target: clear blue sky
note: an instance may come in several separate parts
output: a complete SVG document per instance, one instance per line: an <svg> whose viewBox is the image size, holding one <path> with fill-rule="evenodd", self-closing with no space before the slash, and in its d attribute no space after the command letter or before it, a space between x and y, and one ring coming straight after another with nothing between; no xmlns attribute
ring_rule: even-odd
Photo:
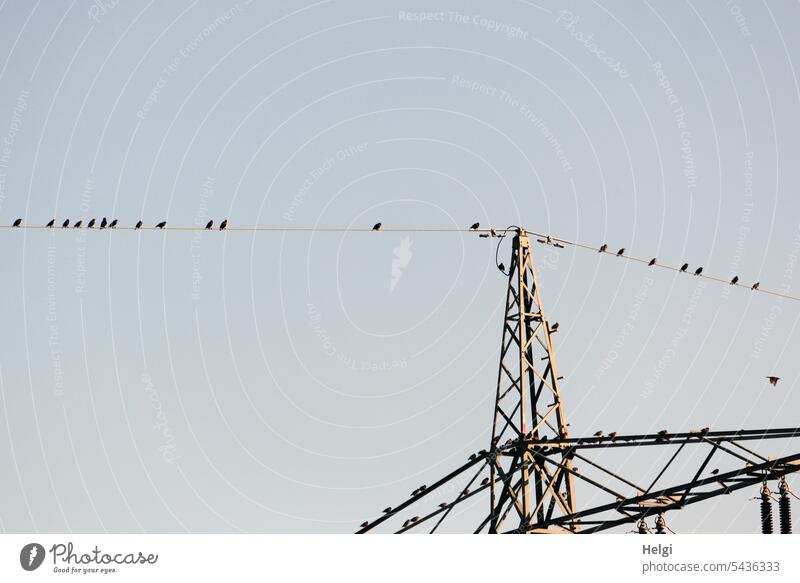
<svg viewBox="0 0 800 583"><path fill-rule="evenodd" d="M800 18L800 6L790 2L417 2L346 1L242 3L118 1L28 2L10 0L0 7L0 223L105 217L190 227L227 218L232 226L453 226L514 224L695 268L796 294L800 291L799 40L792 27ZM169 233L0 230L0 466L0 531L346 532L487 445L492 413L505 282L494 268L494 248L485 240L466 235ZM664 272L580 250L535 250L548 314L562 325L555 342L572 433L798 426L799 303ZM758 507L747 491L669 517L678 532L755 532ZM653 473L653 451L629 451L604 461L643 481ZM773 443L759 449L769 455L795 452L800 444ZM771 373L783 378L775 389L765 383Z"/></svg>

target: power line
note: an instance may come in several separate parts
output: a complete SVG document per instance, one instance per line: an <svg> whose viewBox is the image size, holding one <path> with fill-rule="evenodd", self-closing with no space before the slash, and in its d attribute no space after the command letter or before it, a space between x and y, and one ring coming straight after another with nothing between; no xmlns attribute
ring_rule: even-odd
<svg viewBox="0 0 800 583"><path fill-rule="evenodd" d="M501 228L480 228L476 229L456 227L393 227L381 226L379 230L369 227L335 227L247 226L241 227L227 226L224 232L254 233L258 232L287 233L295 232L318 233L475 233L488 237L501 237L510 232L518 232L518 227ZM648 266L680 273L731 286L748 289L755 292L796 301L800 301L800 297L760 287L753 289L752 285L737 282L733 283L727 279L703 273L696 275L671 265L656 262L651 265L651 259L628 254L617 255L603 250L602 254L614 255L620 258L644 264ZM202 225L190 226L167 226L162 228L142 226L137 228L132 226L117 226L103 229L97 228L80 227L81 230L156 231L218 231L218 229L205 229ZM541 238L540 243L547 245L568 245L597 253L599 248L585 243L534 231L524 230L530 235ZM73 226L68 227L36 225L0 225L4 229L59 230L72 230Z"/></svg>

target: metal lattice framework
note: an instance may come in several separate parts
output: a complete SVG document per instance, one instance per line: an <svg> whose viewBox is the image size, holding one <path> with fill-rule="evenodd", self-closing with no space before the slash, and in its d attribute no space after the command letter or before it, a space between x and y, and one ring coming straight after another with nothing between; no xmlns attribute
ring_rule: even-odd
<svg viewBox="0 0 800 583"><path fill-rule="evenodd" d="M555 331L544 315L530 242L524 229L515 231L509 271L491 443L487 449L471 455L468 462L429 486L421 486L403 503L385 509L382 517L363 523L358 533L388 529L399 533L413 531L436 532L447 519L459 514L458 506L474 506L477 497L488 498L488 513L478 523L474 533L594 533L630 523L639 523L648 517L686 506L800 471L800 453L771 459L744 446L742 442L794 438L800 437L800 428L711 431L707 428L680 433L659 432L654 434L570 437L561 395L552 338ZM672 453L646 487L615 473L592 458L610 449L648 446L671 449ZM676 478L677 485L660 486L671 472L677 476L695 461L689 457L699 447L708 449L689 480ZM579 510L574 490L577 483L594 491L592 499L605 498L603 502ZM723 472L711 468L712 459L723 457L736 466ZM434 495L448 496L444 501L430 505ZM425 508L418 515L401 520L417 508ZM574 465L579 462L591 471L583 472Z"/></svg>

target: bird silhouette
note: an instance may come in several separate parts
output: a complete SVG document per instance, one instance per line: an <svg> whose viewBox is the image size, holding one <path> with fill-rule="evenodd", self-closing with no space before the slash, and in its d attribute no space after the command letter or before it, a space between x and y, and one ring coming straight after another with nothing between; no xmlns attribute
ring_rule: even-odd
<svg viewBox="0 0 800 583"><path fill-rule="evenodd" d="M649 261L648 266L652 266L655 265L656 261L656 258L653 258Z"/></svg>
<svg viewBox="0 0 800 583"><path fill-rule="evenodd" d="M156 228L164 230L162 229L164 229L166 225L166 221L162 221L156 225Z"/></svg>
<svg viewBox="0 0 800 583"><path fill-rule="evenodd" d="M767 378L769 382L772 386L776 386L778 381L780 380L780 377L773 376L769 376L765 378Z"/></svg>
<svg viewBox="0 0 800 583"><path fill-rule="evenodd" d="M657 435L661 438L665 438L667 436L668 432L665 428L664 430L660 430Z"/></svg>
<svg viewBox="0 0 800 583"><path fill-rule="evenodd" d="M731 279L730 284L730 285L734 285L738 283L739 279L739 277L737 276L735 276Z"/></svg>
<svg viewBox="0 0 800 583"><path fill-rule="evenodd" d="M694 275L696 275L697 276L702 274L704 268L700 267L695 270Z"/></svg>
<svg viewBox="0 0 800 583"><path fill-rule="evenodd" d="M719 473L719 469L715 469L711 471L711 475L717 475Z"/></svg>
<svg viewBox="0 0 800 583"><path fill-rule="evenodd" d="M478 235L480 236L478 237L483 238L488 238L490 235L487 233L482 233Z"/></svg>
<svg viewBox="0 0 800 583"><path fill-rule="evenodd" d="M387 514L391 512L392 510L392 508L390 507L388 507L383 510L383 513Z"/></svg>
<svg viewBox="0 0 800 583"><path fill-rule="evenodd" d="M51 219L47 224L46 227L49 228L53 228L53 227L55 223L55 219Z"/></svg>
<svg viewBox="0 0 800 583"><path fill-rule="evenodd" d="M599 249L599 250L597 251L602 253L607 251L608 246L607 244L603 244Z"/></svg>
<svg viewBox="0 0 800 583"><path fill-rule="evenodd" d="M752 285L751 290L758 290L759 286L760 286L760 282L757 282Z"/></svg>
<svg viewBox="0 0 800 583"><path fill-rule="evenodd" d="M689 267L688 263L684 263L680 269L680 272L685 272L688 268Z"/></svg>
<svg viewBox="0 0 800 583"><path fill-rule="evenodd" d="M82 220L78 220L74 225L73 229L74 228L81 228L82 222Z"/></svg>
<svg viewBox="0 0 800 583"><path fill-rule="evenodd" d="M117 219L113 219L109 225L110 230L111 229L115 229L118 223L118 221Z"/></svg>
<svg viewBox="0 0 800 583"><path fill-rule="evenodd" d="M96 222L95 218L91 219L87 225L87 228L93 228Z"/></svg>
<svg viewBox="0 0 800 583"><path fill-rule="evenodd" d="M439 504L440 509L441 508L446 508L450 505L448 503L444 502L443 502Z"/></svg>
<svg viewBox="0 0 800 583"><path fill-rule="evenodd" d="M705 434L709 433L710 429L709 427L704 427L700 430L701 434Z"/></svg>
<svg viewBox="0 0 800 583"><path fill-rule="evenodd" d="M490 228L490 234L493 238L497 236L496 230L494 228Z"/></svg>
<svg viewBox="0 0 800 583"><path fill-rule="evenodd" d="M220 231L225 230L227 226L227 219L225 220L223 220L219 228Z"/></svg>
<svg viewBox="0 0 800 583"><path fill-rule="evenodd" d="M471 461L475 460L477 456L474 453L470 455L468 459Z"/></svg>
<svg viewBox="0 0 800 583"><path fill-rule="evenodd" d="M365 528L369 525L368 521L364 521L360 526L361 528Z"/></svg>
<svg viewBox="0 0 800 583"><path fill-rule="evenodd" d="M553 332L557 331L559 327L559 323L557 322L550 327L550 331Z"/></svg>
<svg viewBox="0 0 800 583"><path fill-rule="evenodd" d="M612 441L615 441L617 436L617 432L610 432L608 436Z"/></svg>
<svg viewBox="0 0 800 583"><path fill-rule="evenodd" d="M68 228L71 220L67 219L62 223L62 228Z"/></svg>
<svg viewBox="0 0 800 583"><path fill-rule="evenodd" d="M596 437L601 437L605 434L604 433L603 431L598 431L593 434L595 438Z"/></svg>
<svg viewBox="0 0 800 583"><path fill-rule="evenodd" d="M625 248L620 248L617 253L616 255L618 256L622 256L624 254L625 250Z"/></svg>
<svg viewBox="0 0 800 583"><path fill-rule="evenodd" d="M140 220L136 223L135 228L136 230L140 229L142 226L143 222Z"/></svg>
<svg viewBox="0 0 800 583"><path fill-rule="evenodd" d="M488 484L490 480L490 478L486 477L481 482L481 486L484 486Z"/></svg>
<svg viewBox="0 0 800 583"><path fill-rule="evenodd" d="M382 225L383 224L379 222L375 224L372 229L374 231L378 231L381 229Z"/></svg>
<svg viewBox="0 0 800 583"><path fill-rule="evenodd" d="M12 226L17 228L21 226L22 220L22 218L18 218L13 222Z"/></svg>
<svg viewBox="0 0 800 583"><path fill-rule="evenodd" d="M100 228L101 229L105 229L108 224L106 217L103 217L101 221Z"/></svg>
<svg viewBox="0 0 800 583"><path fill-rule="evenodd" d="M213 220L209 220L205 227L206 230L211 230L213 226Z"/></svg>
<svg viewBox="0 0 800 583"><path fill-rule="evenodd" d="M479 228L480 224L477 222L470 226L470 230L476 230Z"/></svg>
<svg viewBox="0 0 800 583"><path fill-rule="evenodd" d="M501 272L505 273L505 267L503 263L500 263L498 267Z"/></svg>

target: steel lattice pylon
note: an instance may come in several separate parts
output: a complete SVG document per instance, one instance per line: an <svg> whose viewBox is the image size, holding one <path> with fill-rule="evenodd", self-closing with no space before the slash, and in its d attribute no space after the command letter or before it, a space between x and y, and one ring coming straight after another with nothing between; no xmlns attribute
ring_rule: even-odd
<svg viewBox="0 0 800 583"><path fill-rule="evenodd" d="M524 228L515 228L509 270L491 440L488 449L470 455L468 462L428 486L419 486L402 504L386 508L380 517L363 523L357 533L371 532L382 525L389 526L405 512L430 500L430 495L456 496L405 520L391 530L400 533L424 528L435 533L457 506L475 501L476 496L487 495L488 512L473 531L477 533L594 533L627 524L638 524L638 532L646 532L645 518L657 515L656 532L665 532L664 513L749 487L756 487L800 470L800 453L772 458L747 448L741 443L800 437L800 427L786 428L715 431L705 428L673 433L663 430L656 433L594 435L590 437L570 438L563 404L552 341L553 329L544 314L530 241ZM638 484L645 477L625 478L590 458L600 450L649 446L675 449L666 462L654 466L658 471L647 487ZM576 507L575 483L591 489L595 496L606 496L606 500L583 509ZM689 450L709 448L696 470L686 459ZM711 468L711 461L724 455L724 460L739 465L725 471ZM672 469L677 483L657 488ZM593 475L572 465L575 459L588 466ZM549 238L538 243L552 244Z"/></svg>
<svg viewBox="0 0 800 583"><path fill-rule="evenodd" d="M564 449L562 464L550 470L542 461L535 458L524 443L529 440L537 441L550 435L560 438L568 438L567 423L559 389L559 378L552 344L550 324L544 314L529 240L523 229L514 237L511 261L508 270L508 282L490 455L491 513L489 532L496 532L514 515L518 526L526 530L535 515L539 522L556 514L570 515L575 511L575 498L570 456ZM519 444L513 455L498 455L497 446L504 441L506 445ZM505 480L506 476L515 475L519 469L520 478L515 482ZM571 523L567 529L576 530Z"/></svg>

